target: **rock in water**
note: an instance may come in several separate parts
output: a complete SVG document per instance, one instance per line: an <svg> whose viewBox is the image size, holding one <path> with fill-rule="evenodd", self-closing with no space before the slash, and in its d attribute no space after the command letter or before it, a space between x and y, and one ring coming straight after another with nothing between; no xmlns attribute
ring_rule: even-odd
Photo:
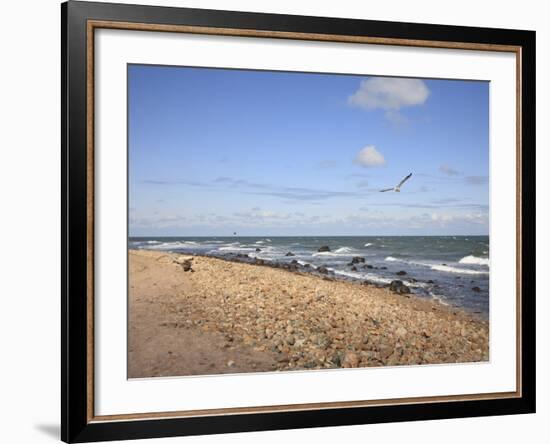
<svg viewBox="0 0 550 444"><path fill-rule="evenodd" d="M410 291L409 287L405 285L402 281L398 280L395 280L391 282L389 286L390 290L396 293L401 294L408 294L411 292Z"/></svg>
<svg viewBox="0 0 550 444"><path fill-rule="evenodd" d="M396 274L396 275L401 276L407 275L407 272L402 270L400 272L399 270Z"/></svg>
<svg viewBox="0 0 550 444"><path fill-rule="evenodd" d="M292 256L296 256L291 252L287 252L285 255L285 256L289 257Z"/></svg>
<svg viewBox="0 0 550 444"><path fill-rule="evenodd" d="M331 251L329 246L321 246L320 248L319 246L318 252L329 252Z"/></svg>
<svg viewBox="0 0 550 444"><path fill-rule="evenodd" d="M324 274L328 274L328 269L324 266L318 266L316 270L320 273Z"/></svg>
<svg viewBox="0 0 550 444"><path fill-rule="evenodd" d="M480 292L481 291L480 287L474 286L472 289L472 291L476 292Z"/></svg>
<svg viewBox="0 0 550 444"><path fill-rule="evenodd" d="M255 251L257 252L261 252L261 249L260 248L256 248Z"/></svg>
<svg viewBox="0 0 550 444"><path fill-rule="evenodd" d="M347 265L353 265L361 263L365 263L365 258L363 257L356 256L354 257L353 257L351 262Z"/></svg>

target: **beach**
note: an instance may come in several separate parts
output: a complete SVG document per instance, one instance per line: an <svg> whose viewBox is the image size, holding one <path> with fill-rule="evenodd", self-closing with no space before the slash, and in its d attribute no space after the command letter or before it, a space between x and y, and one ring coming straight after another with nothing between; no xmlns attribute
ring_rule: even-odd
<svg viewBox="0 0 550 444"><path fill-rule="evenodd" d="M489 275L490 271L489 240L488 236L293 236L249 237L245 236L211 237L145 237L129 238L129 249L141 249L213 257L250 263L263 263L273 266L298 268L302 271L312 271L324 267L333 278L385 286L397 279L402 280L415 295L431 299L489 318Z"/></svg>
<svg viewBox="0 0 550 444"><path fill-rule="evenodd" d="M338 280L331 277L307 273L291 267L281 268L210 257L144 250L129 250L128 378L133 378L295 370L476 362L489 360L489 332L487 320L457 308L431 300L365 283Z"/></svg>

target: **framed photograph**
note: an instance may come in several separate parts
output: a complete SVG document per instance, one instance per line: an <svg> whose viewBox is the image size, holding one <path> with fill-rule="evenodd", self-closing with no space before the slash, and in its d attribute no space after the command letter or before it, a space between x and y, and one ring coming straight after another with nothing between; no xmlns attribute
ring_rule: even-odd
<svg viewBox="0 0 550 444"><path fill-rule="evenodd" d="M535 32L527 31L68 1L62 5L62 440L80 442L526 413L535 412Z"/></svg>

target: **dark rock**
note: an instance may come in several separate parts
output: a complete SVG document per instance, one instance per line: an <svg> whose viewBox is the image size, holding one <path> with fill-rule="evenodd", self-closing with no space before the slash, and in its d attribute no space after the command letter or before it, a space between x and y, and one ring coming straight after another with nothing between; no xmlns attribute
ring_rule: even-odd
<svg viewBox="0 0 550 444"><path fill-rule="evenodd" d="M336 353L332 356L331 360L334 364L335 366L340 367L342 363L342 357L341 353Z"/></svg>
<svg viewBox="0 0 550 444"><path fill-rule="evenodd" d="M289 257L292 256L296 256L291 252L287 252L285 255L285 256Z"/></svg>
<svg viewBox="0 0 550 444"><path fill-rule="evenodd" d="M365 263L365 258L363 257L356 256L354 257L353 257L351 262L347 265L354 265L360 263Z"/></svg>
<svg viewBox="0 0 550 444"><path fill-rule="evenodd" d="M329 246L321 246L320 248L319 246L318 252L329 252L331 251Z"/></svg>
<svg viewBox="0 0 550 444"><path fill-rule="evenodd" d="M407 272L402 270L400 272L399 270L396 274L396 275L401 276L407 275Z"/></svg>
<svg viewBox="0 0 550 444"><path fill-rule="evenodd" d="M434 284L435 282L434 281L430 279L431 280L427 280L426 283L430 284Z"/></svg>
<svg viewBox="0 0 550 444"><path fill-rule="evenodd" d="M295 259L290 262L292 264L298 265L299 264L297 260Z"/></svg>
<svg viewBox="0 0 550 444"><path fill-rule="evenodd" d="M328 274L328 269L324 266L320 266L315 269L320 273L324 274Z"/></svg>
<svg viewBox="0 0 550 444"><path fill-rule="evenodd" d="M236 256L238 258L249 258L248 254L242 253L237 253Z"/></svg>
<svg viewBox="0 0 550 444"><path fill-rule="evenodd" d="M306 263L306 264L303 265L303 268L311 268L311 265Z"/></svg>
<svg viewBox="0 0 550 444"><path fill-rule="evenodd" d="M357 271L357 267L353 266L352 266L350 270L353 271Z"/></svg>
<svg viewBox="0 0 550 444"><path fill-rule="evenodd" d="M380 269L383 270L387 270L387 267L385 266L381 266Z"/></svg>
<svg viewBox="0 0 550 444"><path fill-rule="evenodd" d="M480 287L475 286L475 287L472 288L472 291L476 292L480 292L481 291Z"/></svg>
<svg viewBox="0 0 550 444"><path fill-rule="evenodd" d="M257 252L261 252L261 249L260 248L256 248L255 251Z"/></svg>
<svg viewBox="0 0 550 444"><path fill-rule="evenodd" d="M372 266L373 265L368 264L364 266L364 268L371 269L376 268Z"/></svg>
<svg viewBox="0 0 550 444"><path fill-rule="evenodd" d="M393 280L390 284L389 286L390 290L398 294L408 294L411 292L410 291L409 287L399 280Z"/></svg>
<svg viewBox="0 0 550 444"><path fill-rule="evenodd" d="M180 264L184 272L193 271L192 268L192 262L189 260L185 260L187 261L184 261Z"/></svg>

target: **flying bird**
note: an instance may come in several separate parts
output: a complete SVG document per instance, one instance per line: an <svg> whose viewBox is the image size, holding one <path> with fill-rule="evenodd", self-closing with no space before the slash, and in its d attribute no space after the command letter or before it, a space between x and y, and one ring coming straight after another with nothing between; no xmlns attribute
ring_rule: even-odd
<svg viewBox="0 0 550 444"><path fill-rule="evenodd" d="M387 192L389 191L400 192L400 189L403 184L412 176L412 173L410 173L410 174L403 178L395 187L391 188L383 189L379 191L381 192Z"/></svg>

